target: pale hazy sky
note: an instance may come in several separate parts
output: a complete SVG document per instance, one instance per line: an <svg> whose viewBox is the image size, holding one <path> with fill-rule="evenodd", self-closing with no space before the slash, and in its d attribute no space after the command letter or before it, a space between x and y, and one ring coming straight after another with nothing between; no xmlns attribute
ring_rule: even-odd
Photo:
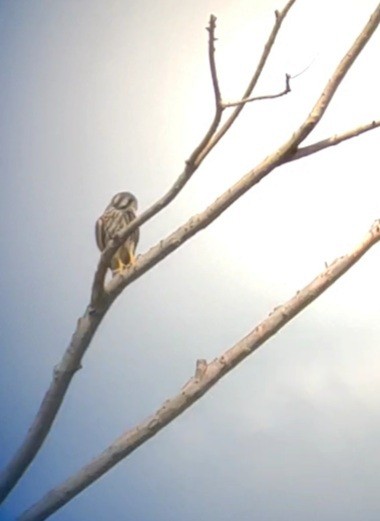
<svg viewBox="0 0 380 521"><path fill-rule="evenodd" d="M22 440L87 301L98 254L94 238L94 223L114 193L124 189L135 193L143 210L169 188L208 126L214 108L207 58L207 24L210 13L217 15L217 60L223 97L232 101L242 93L273 23L273 10L283 8L286 0L194 1L80 0L4 0L0 2L1 203L0 208L1 249L0 464L4 464ZM60 521L92 520L185 521L196 519L259 521L378 521L380 509L380 458L377 446L380 433L380 309L379 248L374 248L352 271L186 413L51 518ZM0 514L1 520L10 520L89 461L121 434L151 413L193 374L196 358L212 359L241 338L274 308L315 277L328 263L353 248L380 213L379 130L277 170L241 199L217 221L128 288L116 302L98 332L44 446ZM285 72L294 75L309 68L292 82L292 93L282 99L248 106L234 128L207 160L173 205L141 229L140 254L203 208L289 136L308 113L333 70L378 3L374 0L298 0L289 14L256 94L275 93L283 88ZM380 77L377 71L380 39L378 31L348 75L311 142L379 118Z"/></svg>

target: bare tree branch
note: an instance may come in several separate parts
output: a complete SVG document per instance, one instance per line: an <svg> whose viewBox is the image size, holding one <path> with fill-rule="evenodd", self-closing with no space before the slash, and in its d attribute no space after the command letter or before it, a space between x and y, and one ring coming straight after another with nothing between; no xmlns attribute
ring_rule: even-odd
<svg viewBox="0 0 380 521"><path fill-rule="evenodd" d="M262 100L273 99L284 96L291 91L290 84L290 79L292 78L289 74L285 74L285 86L284 90L279 93L271 95L265 95L247 98L234 102L223 102L223 106L224 108L240 106L254 101L258 101Z"/></svg>
<svg viewBox="0 0 380 521"><path fill-rule="evenodd" d="M21 476L34 458L50 430L58 410L73 376L81 367L81 361L86 350L105 313L106 309L102 313L92 314L87 311L78 321L77 326L70 343L59 365L55 367L51 384L43 399L38 412L31 426L23 443L9 464L2 472L0 476L0 501L6 498Z"/></svg>
<svg viewBox="0 0 380 521"><path fill-rule="evenodd" d="M215 111L213 119L209 128L205 135L199 144L194 150L186 162L184 171L180 175L166 194L150 207L142 213L128 226L123 233L113 239L108 246L103 252L100 258L93 282L91 302L93 306L101 304L104 297L104 283L110 260L113 256L118 248L133 231L156 215L172 202L184 187L198 168L197 157L207 144L216 131L221 120L223 109L220 102L221 96L217 76L215 57L215 43L216 17L210 14L209 24L207 30L209 34L208 47L209 62L215 99Z"/></svg>
<svg viewBox="0 0 380 521"><path fill-rule="evenodd" d="M364 133L374 129L380 127L380 120L375 120L370 123L355 128L340 134L335 135L320 141L304 147L298 149L294 155L290 157L288 161L293 161L313 154L322 150L339 144L346 140L356 137Z"/></svg>
<svg viewBox="0 0 380 521"><path fill-rule="evenodd" d="M54 374L53 380L42 403L37 416L21 447L0 478L0 499L5 497L17 482L41 446L54 420L74 373L79 369L82 358L102 318L113 302L125 287L183 244L196 233L210 224L242 195L278 166L292 159L297 152L298 146L306 138L319 122L343 78L375 30L380 21L380 4L365 27L338 66L311 112L304 122L288 141L270 156L265 159L200 214L194 216L184 225L146 253L138 258L136 265L128 268L110 281L99 299L94 299L79 322L70 344ZM185 168L190 168L187 175L185 170L177 181L178 192L187 181L186 176L192 174L191 168L195 169L226 131L223 126L197 156L194 152ZM124 239L135 229L171 201L176 195L176 188L172 188L166 195L131 224L123 235ZM276 13L276 25L267 44L257 70L252 81L252 89L261 72L284 16L295 0L291 0L283 11ZM114 254L114 245L104 251L97 269L94 286L102 279L102 269L105 275L106 260ZM238 106L234 112L232 118L236 118L243 106ZM229 118L228 122L230 127L234 119ZM249 91L243 98L251 96Z"/></svg>
<svg viewBox="0 0 380 521"><path fill-rule="evenodd" d="M216 110L214 118L208 131L205 136L186 162L185 169L168 192L154 204L142 213L126 227L123 233L107 246L100 258L94 278L92 293L91 304L95 308L102 305L104 282L109 263L118 248L134 230L140 227L166 207L179 193L206 157L230 128L244 107L244 105L238 106L217 133L221 119L223 107L218 104L220 93L216 73L214 52L215 30L215 17L211 15L208 28L209 36L209 59L216 103ZM281 12L275 11L275 23L270 35L264 47L262 55L251 80L243 95L243 99L249 98L261 75L283 21L296 0L290 0Z"/></svg>
<svg viewBox="0 0 380 521"><path fill-rule="evenodd" d="M340 62L309 115L288 141L272 154L263 160L260 164L245 175L202 212L190 218L186 223L139 258L135 266L128 268L109 282L105 289L106 294L112 300L118 296L125 287L138 278L202 229L210 224L230 206L245 193L277 167L292 160L297 152L299 144L307 137L320 121L326 110L343 78L368 41L380 22L380 4L358 37Z"/></svg>
<svg viewBox="0 0 380 521"><path fill-rule="evenodd" d="M216 41L215 34L216 22L217 18L213 15L210 15L209 26L206 28L209 33L209 61L212 80L214 91L216 108L216 112L221 111L221 94L217 75L217 71L215 59L215 47L214 42Z"/></svg>
<svg viewBox="0 0 380 521"><path fill-rule="evenodd" d="M33 460L46 437L52 425L73 376L81 366L81 361L99 324L120 291L115 292L112 298L104 289L104 282L110 260L118 248L133 231L164 209L181 191L206 156L221 138L227 130L226 125L216 141L210 146L211 141L220 123L223 109L220 102L220 92L216 72L214 44L215 40L216 18L211 14L208 27L209 37L209 59L216 104L215 114L209 129L200 143L192 153L186 163L185 168L168 192L155 203L141 214L125 229L124 233L114 239L101 255L95 274L92 287L91 301L84 314L79 321L70 343L62 359L54 371L53 378L49 388L44 397L39 410L22 444L8 465L0 474L0 503L4 500ZM276 13L276 20L274 28L265 47L262 58L246 93L246 98L250 94L262 71L281 25L290 8L296 0L290 0L281 13ZM228 129L242 109L238 107L229 119ZM140 268L136 273L139 277L143 272ZM118 289L123 290L121 284Z"/></svg>
<svg viewBox="0 0 380 521"><path fill-rule="evenodd" d="M38 502L20 516L19 521L42 521L52 514L135 450L146 441L152 437L198 400L225 375L256 350L275 334L306 307L323 293L346 272L373 246L380 240L380 220L376 220L364 238L353 251L337 259L312 281L287 302L275 308L266 319L253 329L250 333L221 355L208 364L205 360L197 360L195 375L185 384L177 395L165 401L163 405L151 416L132 429L125 433L117 439L95 459L59 486L49 492Z"/></svg>
<svg viewBox="0 0 380 521"><path fill-rule="evenodd" d="M282 11L275 11L275 23L270 35L265 45L258 64L252 78L243 94L242 99L246 99L250 97L263 71L268 58L276 39L282 24L290 9L294 4L296 0L289 0ZM199 156L198 161L200 164L230 128L245 106L241 105L236 108L223 125L213 137L208 145Z"/></svg>

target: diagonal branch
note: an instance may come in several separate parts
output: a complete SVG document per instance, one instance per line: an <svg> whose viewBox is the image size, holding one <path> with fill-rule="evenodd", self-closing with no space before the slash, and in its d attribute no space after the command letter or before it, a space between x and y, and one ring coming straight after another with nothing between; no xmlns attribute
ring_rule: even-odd
<svg viewBox="0 0 380 521"><path fill-rule="evenodd" d="M215 37L216 18L211 14L208 28L209 36L209 60L216 104L216 109L214 118L207 133L186 162L185 168L168 192L127 226L123 232L111 242L103 252L100 258L93 281L91 304L95 308L102 304L104 297L104 282L109 263L118 248L134 230L140 227L157 214L173 201L206 157L230 128L244 107L244 104L237 107L217 133L224 106L220 102L221 97L217 78L215 62L215 49L214 45ZM261 75L282 24L290 9L296 0L289 0L283 10L275 12L275 24L264 47L263 52L252 78L243 95L243 99L249 98Z"/></svg>
<svg viewBox="0 0 380 521"><path fill-rule="evenodd" d="M223 376L227 374L274 335L306 307L315 300L343 275L373 246L380 240L380 220L377 220L363 239L352 252L337 259L312 281L287 302L275 308L266 319L253 329L250 333L221 355L208 364L205 360L198 360L195 375L184 385L179 393L166 401L153 415L119 437L96 458L59 486L49 492L38 502L20 516L19 521L41 521L59 509L145 442L151 438L208 392Z"/></svg>
<svg viewBox="0 0 380 521"><path fill-rule="evenodd" d="M98 307L104 297L104 283L109 264L118 247L124 242L131 233L152 218L169 205L185 186L199 166L197 163L197 157L207 144L217 129L221 120L223 109L220 101L221 97L217 76L215 57L215 45L216 17L210 14L209 24L206 28L209 34L208 43L208 48L209 62L215 100L215 111L213 119L207 132L199 144L194 150L187 161L184 169L170 189L155 203L145 211L138 216L123 232L114 238L103 252L100 258L93 282L91 303L94 306Z"/></svg>
<svg viewBox="0 0 380 521"><path fill-rule="evenodd" d="M54 368L52 381L43 399L39 409L23 443L7 466L0 474L0 502L6 498L8 494L16 484L37 453L50 430L68 387L74 375L81 367L81 360L107 309L95 314L91 314L88 309L83 316L78 320L76 329L60 363Z"/></svg>
<svg viewBox="0 0 380 521"><path fill-rule="evenodd" d="M22 444L8 465L0 474L0 503L4 500L33 460L48 434L64 398L66 392L75 373L81 366L81 361L87 349L98 326L119 292L111 296L104 290L104 282L110 260L118 248L132 232L165 208L178 195L209 152L222 136L210 147L210 143L220 123L223 108L220 102L221 97L216 73L215 56L215 38L216 18L211 14L208 28L209 36L208 42L210 67L216 105L215 114L210 126L204 137L186 162L185 168L168 192L132 222L118 238L117 236L101 255L93 281L91 301L84 314L79 320L70 343L62 359L54 371L52 381L44 397L39 410ZM262 58L246 93L246 98L250 94L262 71L281 25L290 8L296 0L290 0L281 13L276 11L276 20L274 28L265 47ZM238 107L229 120L229 129L243 107ZM140 277L144 271L140 268L136 275ZM119 289L123 289L120 284Z"/></svg>

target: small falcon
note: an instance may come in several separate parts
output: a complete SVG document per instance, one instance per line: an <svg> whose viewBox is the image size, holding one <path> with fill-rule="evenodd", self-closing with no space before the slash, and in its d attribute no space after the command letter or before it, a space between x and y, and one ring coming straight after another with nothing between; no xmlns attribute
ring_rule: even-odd
<svg viewBox="0 0 380 521"><path fill-rule="evenodd" d="M111 240L117 235L123 232L129 223L135 219L138 204L135 196L128 192L120 192L113 196L112 200L96 223L95 229L97 245L101 252L106 248ZM139 229L136 229L118 249L112 258L109 266L115 276L129 265L133 264L136 258L135 253L136 248L139 238Z"/></svg>

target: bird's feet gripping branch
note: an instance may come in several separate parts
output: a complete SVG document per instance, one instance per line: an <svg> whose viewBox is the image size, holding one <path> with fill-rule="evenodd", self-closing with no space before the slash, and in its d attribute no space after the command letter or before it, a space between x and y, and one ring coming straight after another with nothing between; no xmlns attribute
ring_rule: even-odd
<svg viewBox="0 0 380 521"><path fill-rule="evenodd" d="M133 266L136 262L136 256L133 248L130 248L129 253L128 260L129 261L124 263L119 254L115 255L116 259L115 258L116 267L113 267L115 265L112 263L112 270L113 276L119 274L129 266Z"/></svg>

